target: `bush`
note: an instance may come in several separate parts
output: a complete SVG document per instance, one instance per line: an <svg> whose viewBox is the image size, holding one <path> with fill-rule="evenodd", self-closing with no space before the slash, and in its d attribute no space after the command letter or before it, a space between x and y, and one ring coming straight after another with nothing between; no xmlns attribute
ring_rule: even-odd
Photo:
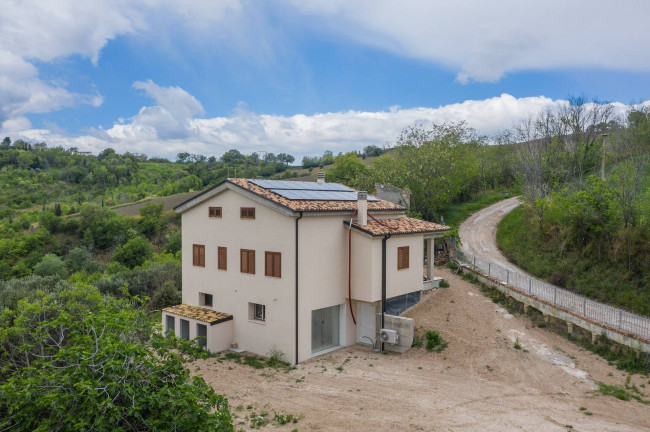
<svg viewBox="0 0 650 432"><path fill-rule="evenodd" d="M152 310L160 310L166 307L172 306L181 303L181 292L177 289L176 289L172 283L168 282L163 285L155 291L148 306Z"/></svg>
<svg viewBox="0 0 650 432"><path fill-rule="evenodd" d="M183 363L190 359L205 355L194 343L171 336L165 337L157 331L158 324L151 321L148 313L140 308L141 302L125 299L105 298L94 288L80 284L57 293L41 294L32 303L22 303L15 309L5 311L0 320L0 334L7 335L0 340L0 371L0 429L21 431L44 430L133 430L234 431L226 397L217 394L201 377L193 377Z"/></svg>
<svg viewBox="0 0 650 432"><path fill-rule="evenodd" d="M34 268L33 274L44 277L47 276L54 276L60 278L64 278L68 276L68 271L65 264L61 258L53 254L46 254L42 259Z"/></svg>
<svg viewBox="0 0 650 432"><path fill-rule="evenodd" d="M426 346L426 350L434 352L440 352L445 349L449 344L441 338L440 334L436 331L430 331L432 330L426 332L426 340L427 338Z"/></svg>
<svg viewBox="0 0 650 432"><path fill-rule="evenodd" d="M135 237L122 246L118 247L113 255L112 259L129 268L133 268L137 266L141 266L146 260L152 258L153 254L153 248L147 239L143 237Z"/></svg>

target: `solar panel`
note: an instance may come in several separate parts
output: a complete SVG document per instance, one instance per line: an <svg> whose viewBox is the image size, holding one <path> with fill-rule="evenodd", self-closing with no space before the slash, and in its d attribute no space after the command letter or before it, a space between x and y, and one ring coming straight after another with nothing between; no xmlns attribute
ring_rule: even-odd
<svg viewBox="0 0 650 432"><path fill-rule="evenodd" d="M266 189L281 190L304 190L327 191L344 191L353 192L355 190L340 184L332 183L302 182L298 181L267 180L250 179L249 182Z"/></svg>
<svg viewBox="0 0 650 432"><path fill-rule="evenodd" d="M265 180L249 179L248 181L258 186L268 190L290 200L312 200L335 201L357 201L357 191L346 186L334 183L324 183L276 180ZM367 202L379 201L376 197L368 195Z"/></svg>
<svg viewBox="0 0 650 432"><path fill-rule="evenodd" d="M334 201L357 201L357 192L353 190L347 191L323 191L301 190L271 189L270 191L291 200L311 200ZM369 202L378 201L378 199L372 196L368 196L367 199Z"/></svg>

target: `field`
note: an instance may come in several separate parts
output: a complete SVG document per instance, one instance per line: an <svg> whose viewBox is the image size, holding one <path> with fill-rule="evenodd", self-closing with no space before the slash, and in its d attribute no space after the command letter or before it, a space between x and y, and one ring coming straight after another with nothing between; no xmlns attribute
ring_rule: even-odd
<svg viewBox="0 0 650 432"><path fill-rule="evenodd" d="M217 391L227 394L237 429L251 430L251 425L271 430L326 431L565 431L631 431L650 430L649 406L635 400L623 401L597 392L599 382L621 386L625 385L627 375L611 366L603 359L581 348L559 335L532 326L528 318L514 316L485 297L476 286L462 280L444 268L435 271L450 282L451 287L434 291L404 314L416 320L416 332L421 335L428 329L437 330L450 345L440 353L429 352L422 348L413 348L405 354L379 354L369 348L355 346L339 350L302 363L295 370L255 369L222 357L198 361L191 365L193 373L202 375ZM639 389L643 399L648 399L648 376L633 375L629 383ZM297 416L298 422L280 425L272 419L277 411Z"/></svg>

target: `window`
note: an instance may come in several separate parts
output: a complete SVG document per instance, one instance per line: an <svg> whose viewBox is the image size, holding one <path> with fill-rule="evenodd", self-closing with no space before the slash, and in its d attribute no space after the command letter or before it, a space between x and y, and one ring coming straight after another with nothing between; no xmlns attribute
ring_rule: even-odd
<svg viewBox="0 0 650 432"><path fill-rule="evenodd" d="M212 307L213 305L213 295L204 293L199 293L199 304L202 306L207 306Z"/></svg>
<svg viewBox="0 0 650 432"><path fill-rule="evenodd" d="M172 334L176 333L175 332L175 319L173 316L169 315L167 315L166 318L166 329L167 333Z"/></svg>
<svg viewBox="0 0 650 432"><path fill-rule="evenodd" d="M189 340L189 321L182 319L180 319L180 338L182 339Z"/></svg>
<svg viewBox="0 0 650 432"><path fill-rule="evenodd" d="M197 323L196 326L196 334L197 334L196 338L198 345L202 347L206 347L207 345L207 327L206 325Z"/></svg>
<svg viewBox="0 0 650 432"><path fill-rule="evenodd" d="M257 304L253 303L249 303L249 318L250 320L261 321L265 321L266 316L265 313L265 305Z"/></svg>
<svg viewBox="0 0 650 432"><path fill-rule="evenodd" d="M194 244L193 247L193 265L196 266L205 267L205 247L204 245L200 245Z"/></svg>
<svg viewBox="0 0 650 432"><path fill-rule="evenodd" d="M220 207L209 207L209 217L212 218L221 218L222 216L222 208Z"/></svg>
<svg viewBox="0 0 650 432"><path fill-rule="evenodd" d="M251 208L241 207L240 209L241 219L255 219L255 208Z"/></svg>
<svg viewBox="0 0 650 432"><path fill-rule="evenodd" d="M399 270L404 269L408 269L409 267L409 248L410 247L407 246L403 247L398 247L397 252L398 252L397 257L397 269Z"/></svg>
<svg viewBox="0 0 650 432"><path fill-rule="evenodd" d="M221 270L227 270L227 248L225 247L218 247L218 269Z"/></svg>
<svg viewBox="0 0 650 432"><path fill-rule="evenodd" d="M242 273L255 274L255 251L253 250L241 249L240 254L240 265Z"/></svg>
<svg viewBox="0 0 650 432"><path fill-rule="evenodd" d="M281 276L281 253L277 252L268 252L268 250L265 254L265 276L275 277L280 278Z"/></svg>

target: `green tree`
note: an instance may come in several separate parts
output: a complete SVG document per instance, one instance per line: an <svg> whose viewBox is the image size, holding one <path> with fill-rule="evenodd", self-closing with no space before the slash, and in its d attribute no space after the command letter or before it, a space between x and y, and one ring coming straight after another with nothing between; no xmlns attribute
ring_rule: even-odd
<svg viewBox="0 0 650 432"><path fill-rule="evenodd" d="M46 254L41 260L34 268L33 272L35 275L44 277L49 276L57 276L60 278L65 278L68 274L68 272L65 264L61 258L53 254Z"/></svg>
<svg viewBox="0 0 650 432"><path fill-rule="evenodd" d="M145 261L153 256L153 247L145 237L135 237L123 245L117 248L111 259L129 268L133 268L137 266L141 266Z"/></svg>
<svg viewBox="0 0 650 432"><path fill-rule="evenodd" d="M172 336L164 337L141 306L142 301L104 297L92 286L79 285L53 293L39 292L35 302L21 301L16 309L4 311L0 318L0 430L34 431L74 431L83 430L148 431L165 430L188 431L233 431L233 426L226 399L217 393L199 377L192 377L182 362L203 354L194 343L180 340Z"/></svg>
<svg viewBox="0 0 650 432"><path fill-rule="evenodd" d="M326 174L326 180L329 182L340 182L352 187L367 189L373 185L367 183L369 171L367 166L360 160L358 158L356 152L351 152L344 155L336 157L333 166Z"/></svg>
<svg viewBox="0 0 650 432"><path fill-rule="evenodd" d="M86 270L88 266L89 262L90 256L86 248L80 247L76 247L69 252L67 256L66 262L67 266L71 272L78 272Z"/></svg>

